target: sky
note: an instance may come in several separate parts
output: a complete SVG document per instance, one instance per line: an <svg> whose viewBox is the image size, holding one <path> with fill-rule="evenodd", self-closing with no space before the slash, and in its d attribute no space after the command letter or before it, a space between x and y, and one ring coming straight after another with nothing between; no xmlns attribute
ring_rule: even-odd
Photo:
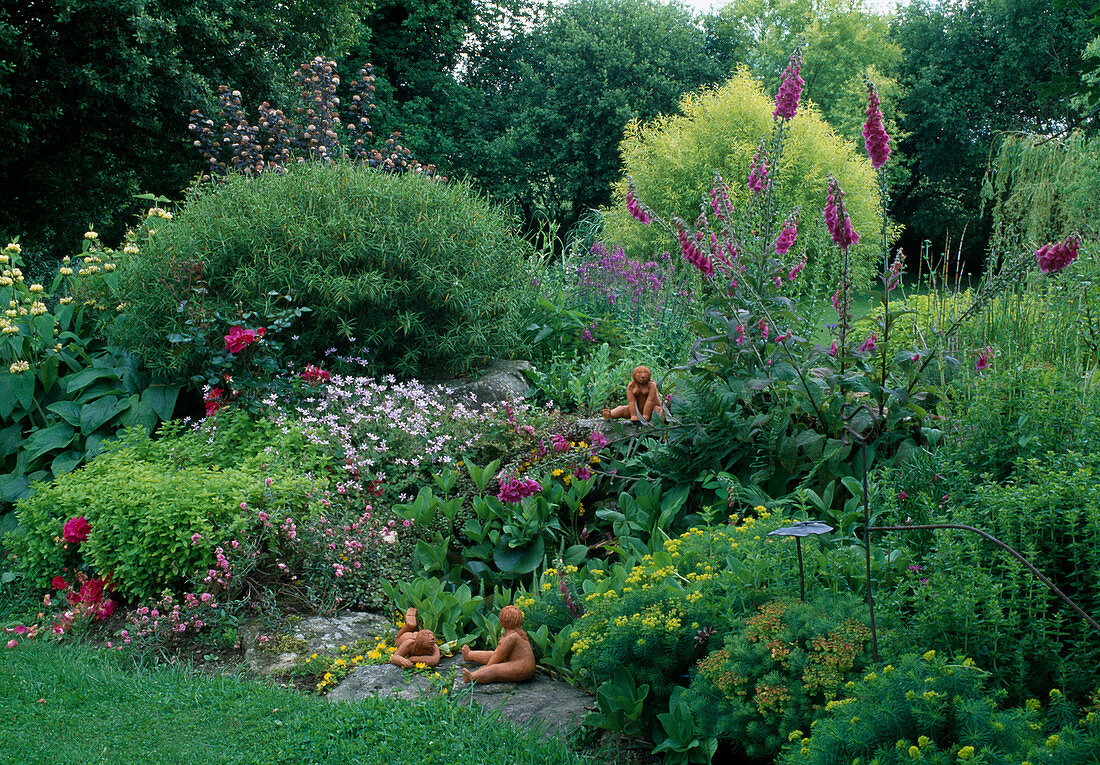
<svg viewBox="0 0 1100 765"><path fill-rule="evenodd" d="M709 11L720 7L725 4L729 0L681 0L684 4L701 12ZM867 5L872 9L883 13L888 12L894 8L897 0L867 0Z"/></svg>

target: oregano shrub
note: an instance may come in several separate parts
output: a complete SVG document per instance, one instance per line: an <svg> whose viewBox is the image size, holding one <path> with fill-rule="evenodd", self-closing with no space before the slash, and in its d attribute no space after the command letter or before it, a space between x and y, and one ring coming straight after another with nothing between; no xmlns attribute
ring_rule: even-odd
<svg viewBox="0 0 1100 765"><path fill-rule="evenodd" d="M223 185L207 184L194 189L182 211L161 225L144 229L138 252L120 264L120 290L129 308L115 325L115 339L138 353L155 369L192 374L200 373L207 361L194 344L169 342L172 338L189 336L215 315L271 314L288 297L310 312L292 328L295 333L283 349L283 361L315 362L331 349L368 349L369 373L392 373L402 377L464 372L488 357L508 355L517 343L517 313L530 245L517 235L515 221L477 195L465 183L441 183L415 174L395 175L376 172L346 161L303 164L253 178L231 173Z"/></svg>

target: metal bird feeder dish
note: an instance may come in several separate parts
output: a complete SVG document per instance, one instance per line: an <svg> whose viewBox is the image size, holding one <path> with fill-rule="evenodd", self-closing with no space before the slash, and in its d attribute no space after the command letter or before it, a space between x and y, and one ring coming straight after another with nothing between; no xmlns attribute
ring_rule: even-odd
<svg viewBox="0 0 1100 765"><path fill-rule="evenodd" d="M801 601L805 601L805 584L803 560L801 545L801 538L809 536L825 534L834 531L833 527L819 521L801 521L788 526L776 529L770 532L767 536L777 536L792 537L796 538L797 555L799 564Z"/></svg>

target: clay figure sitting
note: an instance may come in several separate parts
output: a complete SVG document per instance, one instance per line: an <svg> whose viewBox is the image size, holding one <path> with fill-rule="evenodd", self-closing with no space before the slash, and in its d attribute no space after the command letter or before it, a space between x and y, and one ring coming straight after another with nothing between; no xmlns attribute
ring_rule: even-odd
<svg viewBox="0 0 1100 765"><path fill-rule="evenodd" d="M632 373L632 380L627 387L627 404L610 409L602 409L602 416L606 420L628 417L635 423L639 422L639 418L649 421L654 413L664 416L659 392L656 383L651 380L651 372L647 366L637 366Z"/></svg>
<svg viewBox="0 0 1100 765"><path fill-rule="evenodd" d="M504 631L494 651L474 651L464 644L462 654L465 661L485 665L472 672L465 667L462 671L463 680L468 683L475 681L482 684L498 682L519 682L528 680L535 674L536 664L534 655L528 636L522 628L523 614L517 607L510 605L500 609L499 622Z"/></svg>
<svg viewBox="0 0 1100 765"><path fill-rule="evenodd" d="M424 629L413 632L407 632L398 643L397 648L391 658L390 663L406 669L413 668L416 664L421 663L431 667L437 667L440 661L440 653L434 633L429 630Z"/></svg>
<svg viewBox="0 0 1100 765"><path fill-rule="evenodd" d="M394 645L400 647L409 634L414 633L419 629L418 625L417 608L411 607L406 610L403 626L399 630L394 639Z"/></svg>

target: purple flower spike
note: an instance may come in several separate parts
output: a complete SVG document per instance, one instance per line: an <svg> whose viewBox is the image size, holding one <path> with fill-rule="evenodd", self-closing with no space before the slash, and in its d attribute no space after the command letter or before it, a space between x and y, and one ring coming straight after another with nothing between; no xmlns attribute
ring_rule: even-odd
<svg viewBox="0 0 1100 765"><path fill-rule="evenodd" d="M880 100L873 82L868 81L867 85L868 89L869 104L866 114L867 119L863 128L863 134L868 155L873 167L877 170L888 160L891 150L888 144L889 137L884 128Z"/></svg>
<svg viewBox="0 0 1100 765"><path fill-rule="evenodd" d="M1041 272L1047 274L1059 272L1076 260L1079 255L1080 240L1075 236L1069 236L1063 242L1046 244L1036 251L1035 255Z"/></svg>
<svg viewBox="0 0 1100 765"><path fill-rule="evenodd" d="M652 218L644 207L639 204L634 194L635 190L632 179L628 183L626 202L627 208L631 215L642 223L647 225L651 223Z"/></svg>
<svg viewBox="0 0 1100 765"><path fill-rule="evenodd" d="M797 228L799 221L799 216L797 212L790 215L784 223L780 234L775 243L775 251L777 255L781 257L786 255L795 242L797 235Z"/></svg>
<svg viewBox="0 0 1100 765"><path fill-rule="evenodd" d="M802 61L800 53L796 50L791 56L787 67L782 76L782 80L776 97L775 108L772 118L789 120L794 118L804 86L804 82L800 76L800 70Z"/></svg>
<svg viewBox="0 0 1100 765"><path fill-rule="evenodd" d="M751 162L747 184L749 189L756 194L762 194L768 187L768 170L764 139L762 139L760 145Z"/></svg>
<svg viewBox="0 0 1100 765"><path fill-rule="evenodd" d="M826 225L832 239L837 246L846 249L858 244L860 236L853 228L843 202L844 193L835 178L830 176L828 183L828 190L826 203L823 213Z"/></svg>
<svg viewBox="0 0 1100 765"><path fill-rule="evenodd" d="M713 276L714 269L713 263L709 257L696 246L691 237L684 229L681 221L675 221L677 230L677 234L681 247L683 258L695 265L704 276L709 277Z"/></svg>

